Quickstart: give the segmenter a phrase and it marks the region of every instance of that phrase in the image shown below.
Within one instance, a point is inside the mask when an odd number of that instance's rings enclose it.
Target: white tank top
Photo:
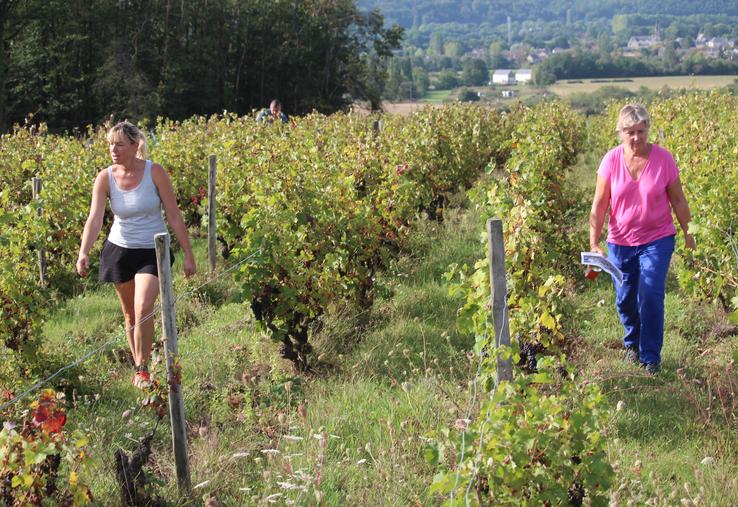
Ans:
[[[136,188],[129,190],[122,190],[118,187],[113,175],[112,166],[108,167],[111,209],[114,215],[114,220],[107,241],[125,248],[155,248],[154,235],[166,231],[166,227],[163,220],[161,200],[151,173],[152,162],[147,159],[142,180]]]

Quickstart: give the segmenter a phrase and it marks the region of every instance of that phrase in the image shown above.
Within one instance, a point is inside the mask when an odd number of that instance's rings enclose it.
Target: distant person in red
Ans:
[[[274,98],[270,104],[269,109],[263,109],[258,113],[257,118],[257,122],[262,123],[272,123],[275,119],[279,119],[285,124],[289,122],[288,116],[282,111],[282,105],[280,101]]]
[[[108,199],[114,216],[114,221],[101,253],[99,271],[99,280],[113,283],[120,301],[125,321],[127,340],[132,353],[136,371],[133,378],[134,385],[140,388],[149,384],[150,377],[147,367],[154,335],[154,319],[151,315],[159,292],[158,270],[155,251],[154,235],[167,231],[161,211],[165,210],[167,220],[184,252],[184,274],[191,277],[196,271],[195,261],[182,215],[177,203],[169,176],[162,166],[147,159],[144,134],[134,125],[126,121],[117,124],[108,131],[107,136],[112,165],[98,173],[94,183],[89,215],[84,227],[76,268],[80,276],[87,276],[89,267],[88,255],[103,225],[103,217]]]
[[[623,285],[615,285],[617,310],[624,329],[625,360],[641,364],[649,374],[656,374],[660,369],[664,327],[664,302],[666,277],[675,244],[676,230],[672,216],[673,211],[685,236],[685,247],[695,249],[695,239],[689,234],[690,210],[680,182],[679,170],[671,154],[664,148],[648,142],[650,116],[642,105],[630,104],[621,109],[616,128],[623,143],[607,152],[600,164],[591,212],[589,233],[590,251],[603,254],[600,244],[600,238],[608,208],[609,214],[607,245],[610,259],[623,273]]]

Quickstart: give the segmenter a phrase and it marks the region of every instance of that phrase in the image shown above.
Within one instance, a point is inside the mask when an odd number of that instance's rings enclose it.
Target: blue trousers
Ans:
[[[668,236],[640,246],[622,246],[608,243],[609,258],[623,273],[623,284],[619,287],[615,283],[616,295],[616,304],[620,320],[624,328],[624,347],[638,350],[641,364],[660,363],[664,329],[664,304],[666,276],[675,245],[675,236]]]

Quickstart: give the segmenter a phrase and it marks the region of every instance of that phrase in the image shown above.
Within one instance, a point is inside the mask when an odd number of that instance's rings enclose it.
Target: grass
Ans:
[[[575,93],[590,93],[606,86],[614,86],[621,87],[636,93],[642,86],[652,90],[659,90],[666,86],[673,89],[709,89],[731,85],[738,76],[732,75],[722,75],[720,76],[672,76],[650,77],[639,77],[629,78],[628,82],[615,80],[614,82],[601,79],[594,80],[602,82],[594,82],[590,79],[585,79],[580,83],[568,83],[572,80],[560,80],[547,88],[559,97],[566,97]]]
[[[583,379],[600,384],[609,401],[613,415],[610,438],[610,458],[619,473],[614,505],[625,505],[627,501],[643,504],[669,506],[700,496],[701,505],[731,505],[738,496],[738,483],[735,479],[738,468],[738,440],[735,433],[736,417],[734,391],[738,384],[735,369],[726,362],[738,345],[736,336],[716,336],[722,320],[722,310],[709,305],[686,302],[675,289],[668,292],[665,311],[666,325],[661,374],[655,377],[647,376],[639,366],[624,363],[622,357],[621,328],[614,309],[614,296],[609,280],[598,280],[594,287],[578,298],[582,339],[581,353],[576,358]],[[722,412],[721,403],[711,397],[721,390],[727,412]]]
[[[440,104],[444,102],[452,94],[452,90],[433,90],[427,92],[420,102],[426,103]]]
[[[473,340],[455,333],[456,302],[450,300],[439,278],[451,262],[473,262],[479,234],[474,217],[451,213],[444,224],[420,220],[412,240],[413,255],[398,260],[380,280],[381,294],[371,309],[334,308],[325,318],[314,340],[316,350],[312,373],[297,376],[289,364],[277,357],[277,347],[257,329],[250,310],[228,280],[198,291],[176,305],[192,476],[196,502],[213,496],[223,505],[263,504],[268,498],[294,501],[298,504],[351,505],[424,505],[435,502],[426,492],[435,472],[423,460],[424,435],[448,426],[464,409],[467,382],[474,368],[465,355]],[[80,428],[90,436],[94,464],[80,476],[92,486],[97,505],[117,504],[118,498],[112,455],[117,448],[132,453],[140,439],[157,427],[149,473],[154,493],[173,502],[177,495],[169,427],[166,418],[159,425],[153,412],[141,406],[141,394],[129,384],[132,368],[127,363],[117,300],[111,287],[92,284],[82,296],[68,300],[45,325],[42,356],[49,372],[115,337],[114,353],[106,351],[64,373],[54,386],[68,394],[69,429]],[[175,263],[175,294],[189,291],[207,278],[203,272],[195,282],[180,278],[181,266]],[[195,240],[198,266],[205,266],[204,244]]]
[[[565,99],[569,98],[575,94],[588,94],[599,90],[604,87],[617,87],[633,92],[639,92],[644,88],[655,91],[662,90],[665,86],[674,89],[708,89],[724,87],[734,84],[738,76],[734,75],[720,75],[718,76],[671,76],[600,79],[587,79],[577,80],[563,79],[545,88],[539,88],[524,84],[519,84],[508,86],[482,87],[474,86],[467,87],[484,94],[483,101],[499,106],[508,106],[516,102],[532,103],[542,99],[552,94]],[[456,96],[462,87],[450,90],[436,90],[427,92],[425,96],[416,102],[385,103],[384,108],[387,113],[407,115],[428,104],[440,104],[447,101]],[[514,96],[506,99],[501,96],[502,90],[509,90],[514,92]]]
[[[667,281],[667,294],[665,304],[665,337],[662,355],[662,373],[650,378],[641,368],[623,361],[622,328],[615,312],[613,283],[601,276],[572,299],[577,306],[580,345],[574,359],[583,381],[598,383],[607,397],[612,413],[609,429],[609,456],[617,471],[617,482],[611,495],[611,505],[697,505],[730,506],[738,496],[738,439],[735,430],[738,419],[738,399],[734,396],[738,385],[738,375],[730,359],[738,344],[735,328],[726,322],[725,312],[717,306],[693,301],[681,294],[672,270]],[[571,173],[571,181],[592,194],[594,187],[599,156],[588,153],[583,155]],[[586,222],[583,218],[581,225],[581,236],[585,242]]]
[[[456,333],[454,321],[458,303],[450,299],[440,276],[452,262],[472,264],[483,252],[478,240],[483,226],[472,211],[450,212],[444,224],[420,220],[412,237],[411,254],[400,258],[378,279],[379,294],[370,310],[335,306],[324,318],[312,340],[315,347],[312,372],[299,376],[276,353],[277,347],[259,331],[249,309],[227,277],[205,287],[178,303],[177,311],[192,481],[195,488],[191,506],[212,498],[222,505],[382,505],[437,505],[443,501],[427,492],[435,472],[423,459],[424,438],[465,416],[475,364],[466,357],[474,339]],[[738,341],[720,308],[686,299],[671,278],[668,285],[663,372],[654,378],[622,360],[621,332],[614,307],[612,286],[603,276],[572,294],[578,331],[572,356],[580,381],[599,384],[611,408],[607,428],[608,453],[617,473],[610,505],[732,505],[738,496],[737,375],[730,359]],[[155,415],[141,405],[141,394],[130,385],[131,368],[117,354],[105,353],[65,373],[54,385],[68,395],[70,427],[79,427],[90,435],[94,464],[80,478],[93,485],[97,505],[110,505],[119,502],[111,455],[118,447],[130,453],[157,424]],[[49,370],[122,333],[117,302],[111,288],[92,286],[56,311],[46,326],[42,356]],[[157,428],[152,459],[147,469],[152,492],[175,505],[177,496],[169,427],[165,418]],[[571,181],[589,192],[593,187],[598,156],[586,153],[572,172]],[[207,279],[204,273],[192,282],[175,276],[175,294],[192,290]],[[206,265],[203,241],[194,241],[200,267]],[[585,243],[586,218],[581,219],[581,242]],[[123,338],[114,348],[126,350]]]

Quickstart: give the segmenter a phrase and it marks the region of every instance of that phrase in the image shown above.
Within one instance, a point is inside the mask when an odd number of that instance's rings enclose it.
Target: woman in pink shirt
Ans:
[[[608,208],[609,216],[607,241],[609,257],[623,272],[623,284],[616,287],[616,305],[624,331],[625,359],[643,365],[650,374],[659,372],[663,340],[665,280],[675,243],[676,230],[672,216],[673,211],[685,236],[686,248],[695,248],[695,240],[688,232],[690,210],[680,182],[679,171],[671,154],[662,147],[648,142],[650,118],[644,106],[629,104],[621,109],[616,127],[623,144],[610,150],[604,157],[600,165],[590,219],[590,251],[602,254],[600,238]]]

